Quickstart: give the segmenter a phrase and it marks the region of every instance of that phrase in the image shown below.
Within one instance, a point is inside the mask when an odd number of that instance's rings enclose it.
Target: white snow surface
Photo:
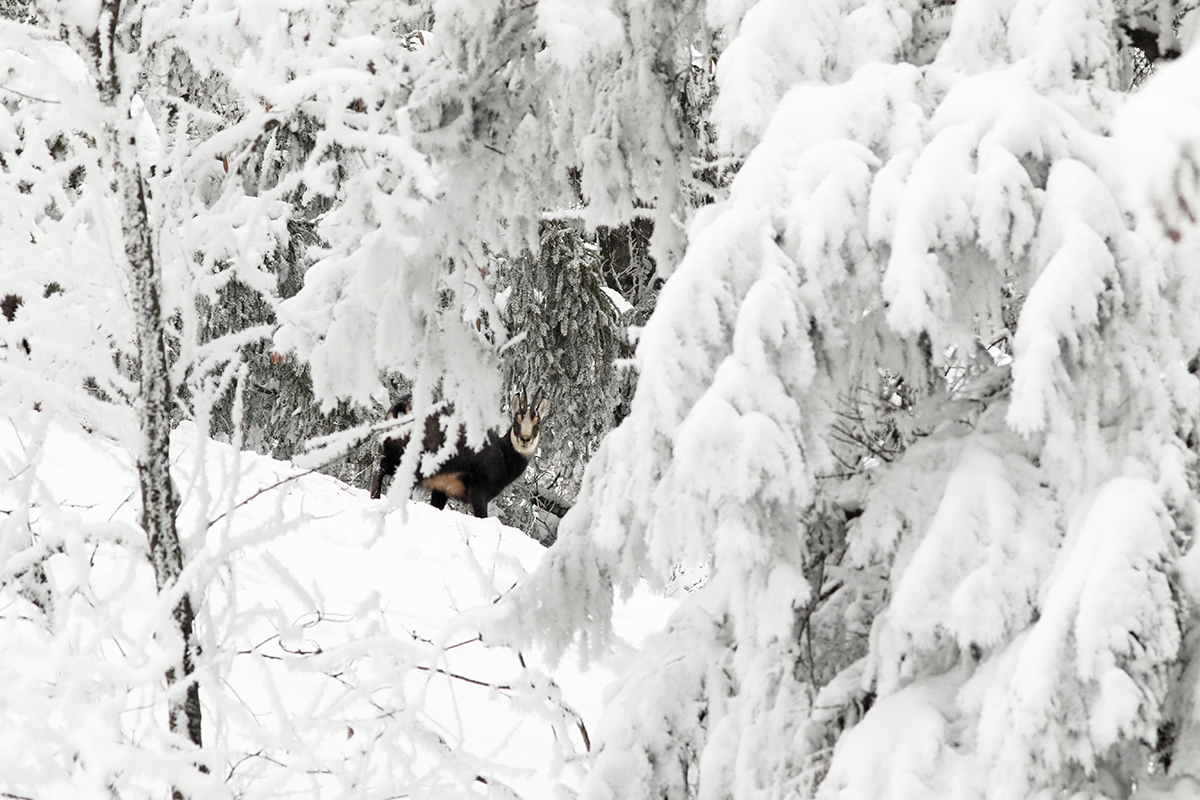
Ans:
[[[368,500],[365,492],[324,476],[208,440],[187,423],[173,433],[174,478],[182,498],[179,526],[203,654],[198,665],[204,716],[205,762],[216,776],[204,796],[400,796],[423,797],[502,796],[551,797],[578,787],[586,751],[580,730],[598,725],[604,686],[613,678],[612,664],[581,669],[568,656],[548,675],[535,653],[483,645],[478,636],[496,602],[540,562],[544,549],[517,530],[418,503]],[[162,796],[162,781],[177,779],[180,763],[168,745],[163,681],[170,600],[157,595],[136,516],[136,475],[127,455],[98,436],[50,425],[33,413],[0,429],[0,506],[11,510],[23,489],[35,488],[29,524],[52,554],[44,562],[56,604],[43,622],[29,600],[6,592],[0,611],[0,727],[0,750],[16,757],[0,760],[0,791],[39,797],[102,797],[116,775],[129,796]],[[661,626],[676,604],[641,591],[615,609],[615,627],[632,643]]]

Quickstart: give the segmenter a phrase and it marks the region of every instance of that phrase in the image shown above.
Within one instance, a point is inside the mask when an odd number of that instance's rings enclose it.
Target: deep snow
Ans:
[[[595,729],[613,663],[580,670],[569,658],[548,674],[535,654],[485,646],[478,636],[495,601],[535,568],[545,550],[518,530],[418,503],[368,499],[366,492],[331,478],[205,439],[188,423],[173,433],[174,478],[181,494],[180,531],[204,649],[200,667],[206,747],[232,790],[250,796],[298,790],[325,797],[363,790],[364,795],[450,796],[467,788],[493,793],[472,779],[480,773],[528,797],[553,797],[559,782],[577,789],[584,749],[582,729]],[[28,526],[52,553],[44,564],[58,600],[50,624],[39,624],[33,606],[9,593],[0,614],[0,685],[0,708],[24,702],[27,721],[58,715],[70,726],[94,728],[85,762],[122,764],[166,722],[160,675],[164,601],[157,597],[135,521],[136,477],[127,454],[96,435],[49,425],[38,448],[38,414],[2,425],[0,500],[11,510],[29,479],[39,483]],[[0,767],[0,792],[90,792],[62,741],[44,741],[49,750]],[[641,592],[617,609],[618,631],[632,644],[662,625],[676,603]],[[0,747],[50,736],[54,731],[32,722],[0,731]],[[107,685],[89,676],[97,669],[118,676]]]

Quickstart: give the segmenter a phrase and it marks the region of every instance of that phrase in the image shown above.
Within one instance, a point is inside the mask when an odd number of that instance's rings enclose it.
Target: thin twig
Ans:
[[[260,489],[249,496],[234,506],[208,522],[206,527],[210,528],[231,512],[234,511],[252,501],[263,494],[279,487],[291,481],[307,476],[316,472],[321,467],[315,467],[301,473],[283,478],[275,483]],[[323,464],[319,466],[324,466],[327,464]]]
[[[0,89],[17,95],[30,100],[51,104],[60,104],[61,101],[36,97],[5,86],[0,86]],[[0,795],[1,796],[12,796],[10,795]]]
[[[263,494],[273,490],[287,483],[310,475],[344,457],[346,453],[368,441],[373,434],[368,434],[355,441],[336,456],[329,459],[314,467],[297,474],[286,477],[270,485],[260,489],[208,522],[206,527],[210,528],[227,515],[252,501]]]
[[[493,689],[500,691],[513,691],[513,686],[505,684],[497,684],[484,681],[448,671],[441,668],[418,665],[413,665],[414,669],[430,673],[442,675],[451,678],[470,684]]]

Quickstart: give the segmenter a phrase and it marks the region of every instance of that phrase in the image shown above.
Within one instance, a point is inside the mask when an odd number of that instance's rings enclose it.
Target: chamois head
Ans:
[[[531,408],[524,392],[514,395],[511,405],[513,423],[510,432],[510,439],[515,450],[528,461],[536,451],[541,421],[549,414],[549,400],[539,392],[534,397],[538,397]]]

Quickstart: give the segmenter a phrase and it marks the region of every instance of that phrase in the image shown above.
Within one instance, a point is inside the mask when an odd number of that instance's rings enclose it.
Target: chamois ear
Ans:
[[[549,416],[550,408],[550,403],[548,398],[542,395],[537,402],[534,409],[534,414],[538,420],[543,420]]]
[[[523,393],[517,393],[513,395],[510,406],[510,415],[514,417],[525,413],[526,407],[526,402]]]

